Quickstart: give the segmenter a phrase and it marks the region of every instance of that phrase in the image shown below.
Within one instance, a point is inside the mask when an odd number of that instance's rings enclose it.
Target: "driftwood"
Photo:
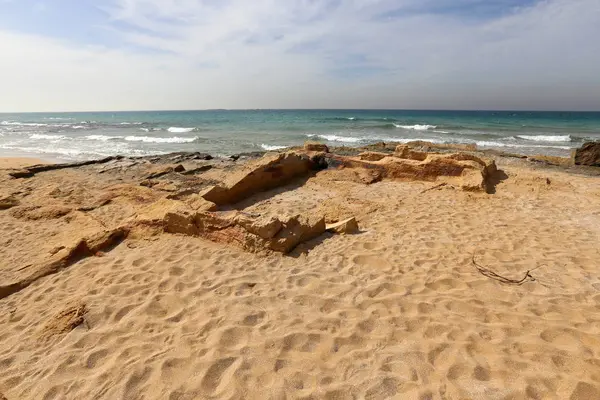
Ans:
[[[447,186],[447,183],[443,183],[433,186],[421,191],[420,194],[426,193],[427,192],[433,190],[439,189],[439,188]]]
[[[537,269],[542,267],[544,265],[526,271],[522,279],[513,279],[507,278],[498,274],[494,272],[488,268],[477,263],[475,259],[475,251],[472,257],[472,262],[473,264],[481,274],[491,279],[493,279],[505,284],[520,285],[528,281],[537,281],[531,274],[531,272]]]

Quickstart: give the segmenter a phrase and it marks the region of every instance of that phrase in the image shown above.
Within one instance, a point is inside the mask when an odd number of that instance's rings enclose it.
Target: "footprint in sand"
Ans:
[[[236,361],[235,357],[226,358],[220,359],[211,364],[203,378],[200,386],[206,391],[210,393],[220,393],[225,387],[229,385],[231,378],[235,371],[233,366]]]

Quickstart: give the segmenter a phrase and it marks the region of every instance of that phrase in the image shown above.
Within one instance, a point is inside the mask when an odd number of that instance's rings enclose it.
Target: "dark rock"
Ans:
[[[192,169],[182,172],[182,174],[187,175],[194,175],[198,173],[205,172],[213,168],[213,166],[211,165],[205,165],[200,167]]]
[[[185,168],[180,164],[173,166],[168,165],[159,167],[152,170],[146,177],[146,179],[155,179],[171,173],[174,172],[184,172]]]
[[[585,142],[580,148],[573,150],[572,155],[573,160],[575,165],[582,165],[600,167],[600,142]]]

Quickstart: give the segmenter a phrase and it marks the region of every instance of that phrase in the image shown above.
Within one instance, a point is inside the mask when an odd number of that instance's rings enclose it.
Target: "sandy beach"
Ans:
[[[111,158],[100,163],[45,170],[24,168],[38,160],[0,159],[0,399],[192,399],[600,399],[600,179],[593,170],[553,166],[527,159],[451,149],[396,149],[393,153],[325,154],[319,147],[257,159],[219,160],[196,154],[137,159]],[[360,229],[337,233],[331,224],[354,217]],[[261,186],[266,172],[279,182],[275,187]]]
[[[40,159],[35,158],[19,157],[0,157],[0,169],[21,168],[30,165],[41,164],[48,163]]]

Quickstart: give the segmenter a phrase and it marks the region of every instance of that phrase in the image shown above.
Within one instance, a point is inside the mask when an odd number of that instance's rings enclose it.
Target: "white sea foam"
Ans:
[[[71,127],[73,128],[71,129],[86,129],[86,127],[81,125],[76,125]]]
[[[316,137],[332,142],[356,143],[363,141],[364,139],[360,137],[349,137],[334,135],[325,135],[309,134],[308,137]]]
[[[274,151],[286,148],[288,146],[270,145],[266,144],[262,144],[259,146],[263,149],[267,151]]]
[[[139,125],[143,124],[143,122],[121,122],[120,125]]]
[[[403,125],[395,124],[393,125],[397,128],[401,128],[411,130],[425,131],[426,130],[433,129],[437,128],[437,126],[431,125],[422,125],[418,124],[414,125]]]
[[[97,135],[89,135],[84,137],[87,138],[85,139],[92,140],[105,141],[119,139],[123,139],[123,137],[121,136],[117,136]]]
[[[523,148],[550,148],[568,150],[572,148],[568,146],[539,145],[529,145],[510,143],[503,142],[487,141],[478,141],[474,143],[478,146],[485,147],[500,147]]]
[[[530,141],[543,142],[570,142],[572,138],[568,135],[518,135],[517,138]]]
[[[350,117],[346,119],[350,120],[354,120],[357,118],[353,117]]]
[[[34,134],[30,135],[31,140],[32,139],[41,140],[56,140],[67,139],[67,137],[63,135],[42,134],[41,134]]]
[[[154,143],[188,143],[193,142],[196,138],[171,137],[165,138],[156,137],[140,136],[128,136],[124,138],[127,141],[139,142]]]
[[[168,131],[172,133],[186,133],[194,131],[195,128],[177,127],[172,127],[168,128]]]
[[[10,121],[2,121],[1,120],[0,125],[9,126],[34,126],[39,127],[44,126],[48,126],[48,124],[38,123],[25,123]]]
[[[406,143],[414,141],[425,141],[435,143],[445,143],[445,141],[439,139],[429,138],[407,138],[384,136],[370,136],[350,137],[335,135],[308,134],[307,137],[314,138],[318,138],[333,142],[356,143],[363,142],[368,143],[381,142],[381,141],[385,142]]]

